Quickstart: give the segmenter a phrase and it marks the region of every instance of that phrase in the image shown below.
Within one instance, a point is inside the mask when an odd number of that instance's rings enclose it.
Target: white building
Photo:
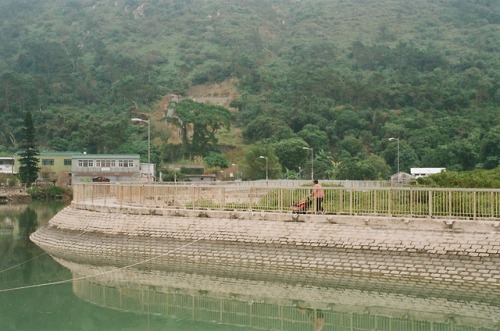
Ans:
[[[412,175],[416,178],[424,177],[427,176],[439,173],[446,170],[446,168],[412,168],[410,169],[411,175]]]
[[[72,157],[71,176],[72,174],[72,183],[99,181],[122,182],[139,181],[141,176],[140,169],[139,154],[124,155],[104,154],[81,154]]]
[[[12,157],[0,157],[0,173],[9,174],[16,174],[17,172],[14,167],[15,163],[15,159]]]

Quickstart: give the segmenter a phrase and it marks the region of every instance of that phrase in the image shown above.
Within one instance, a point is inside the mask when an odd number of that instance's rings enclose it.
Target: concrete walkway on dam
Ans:
[[[195,273],[201,269],[204,275],[276,281],[419,295],[424,294],[450,299],[469,299],[499,306],[500,302],[500,222],[418,218],[399,218],[279,213],[254,211],[208,210],[156,208],[117,204],[110,200],[74,202],[53,218],[47,225],[30,236],[34,242],[55,257],[69,262],[100,265],[114,265],[119,268],[134,265],[142,269]]]

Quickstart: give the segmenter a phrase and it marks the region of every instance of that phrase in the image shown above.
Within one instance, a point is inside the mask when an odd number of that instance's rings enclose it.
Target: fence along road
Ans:
[[[258,182],[251,186],[248,182],[243,185],[201,185],[197,184],[183,185],[174,184],[102,183],[81,183],[73,184],[74,202],[101,205],[138,206],[150,208],[189,209],[235,211],[252,211],[291,213],[293,205],[310,196],[310,186],[276,186]],[[322,214],[333,215],[432,218],[478,220],[500,221],[500,189],[421,188],[409,187],[324,187],[325,194]],[[314,214],[314,198],[312,205],[299,213]]]

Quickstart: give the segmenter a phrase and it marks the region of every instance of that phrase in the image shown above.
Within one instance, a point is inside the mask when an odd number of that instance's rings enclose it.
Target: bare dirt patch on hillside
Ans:
[[[230,109],[230,105],[233,99],[238,96],[236,85],[238,80],[232,79],[219,83],[193,86],[189,88],[187,92],[187,96],[194,99],[199,102],[216,105],[221,105]]]

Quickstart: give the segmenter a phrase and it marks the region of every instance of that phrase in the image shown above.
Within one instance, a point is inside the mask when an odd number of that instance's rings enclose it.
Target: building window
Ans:
[[[78,160],[78,166],[81,167],[91,167],[95,166],[92,164],[94,164],[94,160]]]
[[[118,160],[118,166],[121,167],[134,167],[134,161],[132,160]]]
[[[96,167],[106,168],[110,168],[115,167],[115,160],[96,160]]]
[[[54,159],[42,159],[42,165],[45,166],[53,166],[54,164]]]
[[[13,165],[14,163],[14,159],[0,159],[0,165]]]
[[[72,160],[70,159],[64,159],[64,165],[67,166],[71,166],[72,164]]]

